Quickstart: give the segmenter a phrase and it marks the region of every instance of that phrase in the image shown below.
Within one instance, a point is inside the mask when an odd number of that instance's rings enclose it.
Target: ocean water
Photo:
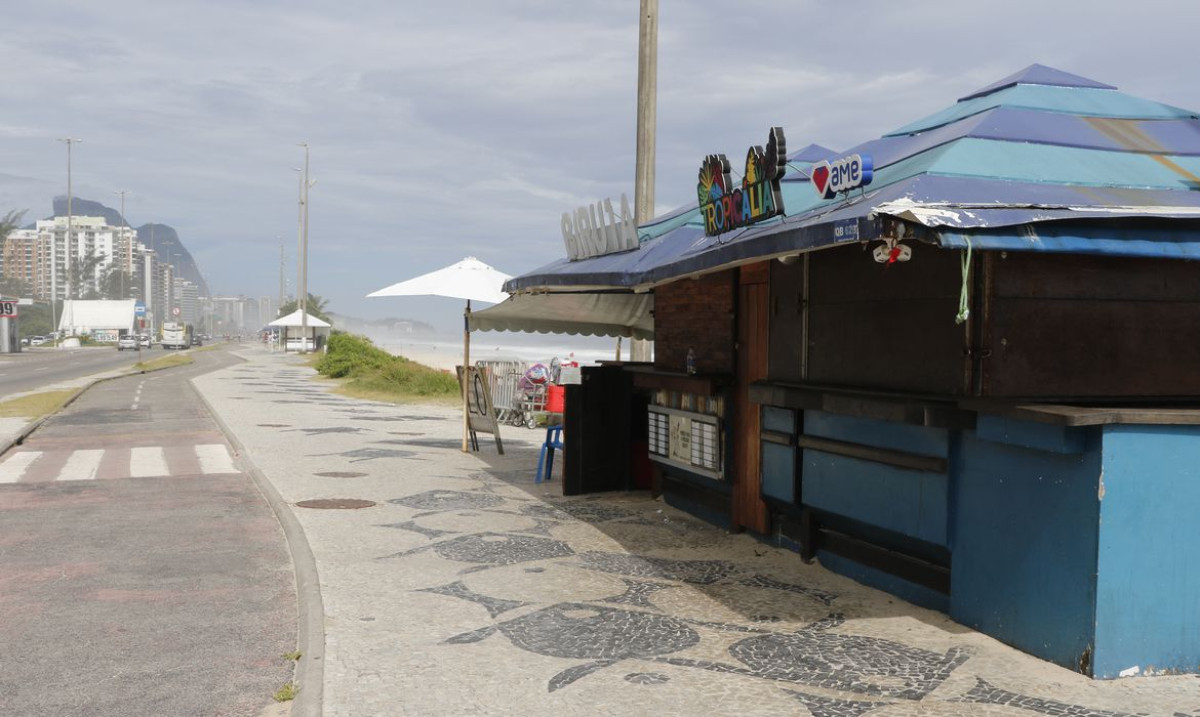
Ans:
[[[562,334],[539,334],[508,332],[475,332],[471,334],[470,355],[472,363],[481,360],[540,362],[548,365],[557,356],[564,364],[572,360],[582,365],[594,365],[602,360],[613,360],[617,358],[617,338],[577,336]],[[414,334],[407,336],[387,336],[371,337],[375,344],[386,351],[438,368],[450,370],[462,362],[463,350],[462,335],[434,334]],[[625,338],[621,343],[621,358],[628,361],[630,341]]]

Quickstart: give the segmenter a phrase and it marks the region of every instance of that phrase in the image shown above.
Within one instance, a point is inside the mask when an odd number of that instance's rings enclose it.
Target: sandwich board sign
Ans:
[[[474,450],[479,450],[477,432],[493,434],[499,455],[503,455],[504,451],[499,431],[499,426],[493,404],[491,392],[490,369],[470,365],[467,369],[467,403],[470,443]],[[456,366],[460,389],[463,384],[463,366]]]

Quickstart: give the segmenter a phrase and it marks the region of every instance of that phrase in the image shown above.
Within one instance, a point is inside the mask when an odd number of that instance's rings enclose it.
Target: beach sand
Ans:
[[[572,345],[570,336],[560,337],[561,345],[533,342],[521,343],[519,338],[505,337],[504,342],[482,340],[476,335],[472,335],[470,358],[472,363],[482,360],[497,361],[521,361],[529,363],[541,362],[548,365],[555,356],[565,363],[572,359],[582,365],[593,365],[602,360],[615,359],[615,339],[598,340],[590,337],[583,339]],[[452,372],[463,361],[463,345],[437,339],[430,341],[380,341],[375,344],[389,352],[431,367]],[[627,359],[628,343],[624,344]]]

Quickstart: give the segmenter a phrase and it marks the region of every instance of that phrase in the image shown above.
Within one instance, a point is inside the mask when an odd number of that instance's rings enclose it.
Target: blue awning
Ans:
[[[937,232],[940,247],[951,249],[964,249],[969,245],[976,250],[1015,251],[1037,251],[1061,253],[1196,260],[1200,258],[1200,222],[1186,229],[1174,227],[1168,230],[1115,230],[1111,227],[1047,224],[1029,225],[1014,229],[965,233],[953,231]]]

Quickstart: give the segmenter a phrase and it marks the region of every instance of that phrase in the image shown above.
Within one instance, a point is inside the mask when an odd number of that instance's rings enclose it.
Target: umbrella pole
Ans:
[[[463,412],[462,451],[468,453],[469,429],[469,409],[468,388],[470,384],[469,361],[469,343],[470,339],[469,318],[471,311],[469,298],[464,313],[464,335],[463,344],[464,348],[462,388]]]

